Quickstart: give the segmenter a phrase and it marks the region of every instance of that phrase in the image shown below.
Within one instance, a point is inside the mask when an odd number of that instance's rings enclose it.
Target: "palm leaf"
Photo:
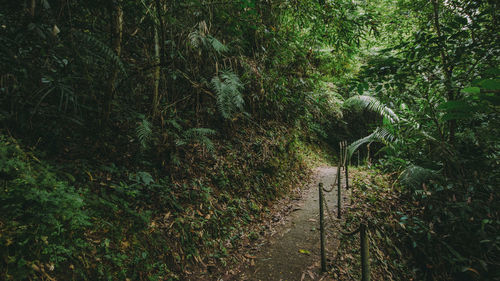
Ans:
[[[111,47],[102,42],[97,38],[89,33],[77,31],[75,30],[74,35],[89,47],[95,51],[94,55],[97,54],[102,56],[106,60],[110,61],[115,65],[126,75],[126,71],[125,66],[120,58]]]
[[[382,127],[378,127],[374,132],[367,136],[363,138],[357,140],[350,144],[347,149],[348,155],[348,159],[352,158],[351,157],[358,148],[362,145],[366,143],[376,142],[380,142],[387,145],[388,144],[392,142],[396,141],[396,139],[394,135],[386,129]]]
[[[395,123],[399,121],[399,117],[395,114],[393,110],[382,103],[374,97],[365,95],[357,95],[348,99],[344,102],[344,106],[357,106],[371,111],[377,113],[386,118],[392,123]]]

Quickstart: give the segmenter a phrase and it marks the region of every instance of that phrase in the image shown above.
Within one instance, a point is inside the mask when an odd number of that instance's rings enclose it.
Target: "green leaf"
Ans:
[[[343,104],[348,107],[351,106],[358,106],[379,114],[384,117],[385,117],[393,123],[399,122],[399,117],[395,114],[393,110],[382,103],[374,97],[365,95],[357,95],[347,99]]]
[[[362,145],[366,143],[377,142],[384,143],[382,144],[387,144],[391,142],[397,142],[397,140],[395,136],[389,132],[386,128],[380,127],[378,127],[373,133],[363,138],[357,140],[350,144],[347,149],[348,153],[348,158],[351,158],[355,151]]]
[[[486,79],[484,80],[483,80],[479,83],[481,87],[487,90],[500,90],[500,79]]]
[[[488,102],[496,106],[500,105],[500,97],[497,93],[497,95],[490,94],[486,94],[484,95],[480,95],[478,98],[481,100],[483,100]]]
[[[311,254],[310,251],[302,249],[299,249],[299,252],[302,254],[310,255]]]
[[[462,110],[467,109],[470,107],[468,103],[464,101],[448,101],[443,103],[438,106],[438,109],[443,110]]]
[[[478,87],[469,87],[462,89],[461,93],[462,92],[463,93],[476,94],[480,93],[480,88]]]
[[[500,76],[500,69],[498,68],[491,68],[487,70],[486,69],[485,74],[497,76]]]

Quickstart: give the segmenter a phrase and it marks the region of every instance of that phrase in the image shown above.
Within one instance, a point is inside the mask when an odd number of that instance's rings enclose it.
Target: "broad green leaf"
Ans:
[[[476,94],[480,93],[480,88],[478,87],[469,87],[462,89],[461,93],[462,92],[463,93]]]
[[[467,110],[471,108],[471,107],[467,102],[463,101],[450,101],[442,103],[438,107],[438,109],[449,111],[450,110]]]
[[[500,79],[485,79],[480,82],[480,86],[485,89],[488,90],[500,90]]]

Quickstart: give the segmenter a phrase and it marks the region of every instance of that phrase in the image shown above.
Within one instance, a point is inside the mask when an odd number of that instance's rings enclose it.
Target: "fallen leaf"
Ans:
[[[250,255],[248,254],[243,255],[247,258],[251,259],[255,259],[257,257],[255,256]]]

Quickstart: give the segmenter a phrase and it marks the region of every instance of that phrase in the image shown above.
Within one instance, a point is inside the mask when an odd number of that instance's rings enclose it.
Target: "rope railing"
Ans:
[[[349,231],[344,231],[339,223],[336,222],[341,218],[341,168],[344,167],[345,175],[345,183],[346,189],[349,189],[348,178],[348,168],[347,145],[346,141],[339,142],[339,164],[337,168],[337,172],[334,180],[337,184],[337,200],[337,221],[333,217],[330,212],[326,200],[325,201],[323,192],[332,192],[334,188],[334,183],[330,189],[325,189],[323,183],[319,183],[320,225],[321,271],[327,272],[326,263],[325,236],[325,229],[324,210],[325,208],[331,223],[337,230],[341,234],[347,236],[352,236],[358,233],[360,234],[361,262],[361,281],[370,281],[369,245],[368,224],[363,221],[360,224],[355,230]]]

